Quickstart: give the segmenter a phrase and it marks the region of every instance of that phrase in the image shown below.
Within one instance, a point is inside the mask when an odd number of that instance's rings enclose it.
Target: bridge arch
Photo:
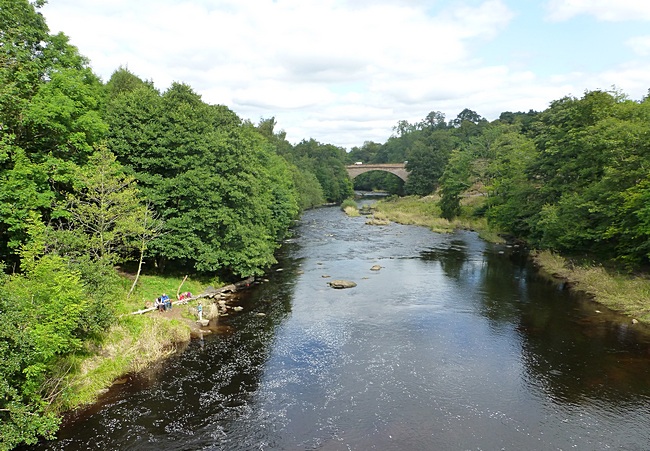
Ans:
[[[391,163],[389,164],[355,164],[346,166],[346,169],[350,178],[353,179],[359,175],[371,171],[381,171],[388,172],[395,175],[406,182],[408,178],[408,172],[405,167],[405,164],[401,163]]]

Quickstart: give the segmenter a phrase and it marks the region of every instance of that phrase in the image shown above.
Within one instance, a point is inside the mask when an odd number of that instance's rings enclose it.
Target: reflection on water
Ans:
[[[598,307],[537,276],[520,248],[485,244],[469,231],[440,236],[423,228],[395,225],[375,227],[365,225],[365,218],[347,218],[337,207],[306,212],[293,238],[284,245],[279,267],[269,273],[270,282],[247,292],[242,300],[243,314],[221,319],[232,331],[191,342],[185,351],[151,371],[114,388],[98,405],[70,419],[55,442],[38,445],[37,449],[237,450],[268,449],[370,450],[477,449],[646,449],[649,442],[650,340],[644,329]],[[330,278],[354,280],[357,288],[336,291],[326,285]],[[375,264],[383,266],[379,272],[369,270]]]

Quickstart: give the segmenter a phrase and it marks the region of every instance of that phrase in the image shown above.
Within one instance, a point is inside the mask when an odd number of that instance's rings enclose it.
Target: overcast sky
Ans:
[[[89,60],[95,72],[106,82],[120,65],[165,91],[174,80],[190,85],[207,103],[227,105],[241,117],[255,122],[273,115],[292,143],[311,138],[350,149],[367,141],[386,142],[398,120],[419,121],[431,111],[442,111],[450,121],[466,107],[493,121],[504,111],[544,110],[552,101],[568,95],[581,97],[585,90],[617,88],[636,101],[644,97],[650,87],[650,0],[136,0],[51,0],[42,10],[51,32],[63,31]]]

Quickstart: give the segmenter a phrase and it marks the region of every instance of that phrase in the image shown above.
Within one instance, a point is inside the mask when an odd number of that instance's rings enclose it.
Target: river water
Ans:
[[[424,228],[404,225],[366,226],[364,217],[348,218],[337,207],[306,211],[292,238],[283,246],[278,267],[269,272],[268,282],[249,290],[241,299],[244,312],[220,320],[227,332],[192,341],[185,350],[157,367],[113,388],[97,405],[68,419],[54,442],[41,443],[36,449],[73,450],[548,450],[650,449],[650,340],[647,331],[537,275],[519,248],[485,243],[471,232],[437,235]],[[326,284],[331,279],[355,280],[355,289],[335,290]],[[381,271],[369,270],[374,265],[381,265]]]

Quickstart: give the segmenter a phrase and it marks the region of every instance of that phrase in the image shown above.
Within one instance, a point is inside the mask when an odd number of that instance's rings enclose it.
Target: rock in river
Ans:
[[[333,280],[329,282],[328,281],[328,285],[333,288],[339,289],[350,288],[356,287],[358,285],[354,282],[345,280]]]

